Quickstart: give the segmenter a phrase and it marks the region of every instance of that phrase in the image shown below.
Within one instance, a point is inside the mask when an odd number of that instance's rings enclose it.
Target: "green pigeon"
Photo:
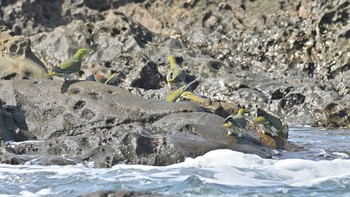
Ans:
[[[240,107],[236,115],[232,115],[228,116],[225,120],[225,123],[222,125],[226,128],[231,129],[235,129],[239,131],[240,131],[240,135],[241,135],[246,127],[247,122],[245,118],[244,117],[245,109]],[[229,129],[227,134],[232,135],[232,133]]]
[[[171,91],[165,99],[165,101],[170,102],[174,102],[180,99],[180,96],[187,90],[196,82],[199,80],[194,80],[189,83],[185,85],[184,85],[177,89],[173,91]]]
[[[80,48],[72,58],[63,62],[49,74],[45,75],[47,77],[55,76],[55,75],[63,77],[66,77],[80,71],[83,57],[87,52],[88,50],[85,48]]]
[[[197,102],[205,102],[206,100],[200,97],[193,92],[191,91],[184,91],[180,96],[180,98],[190,100]]]
[[[166,96],[165,101],[170,102],[174,102],[179,99],[181,94],[184,92],[187,85],[185,85],[169,93],[167,97]]]
[[[168,56],[168,60],[170,65],[168,71],[167,70],[166,80],[168,83],[169,87],[171,87],[171,84],[175,84],[179,82],[185,82],[186,78],[186,74],[182,68],[178,65],[174,56],[173,55],[169,55],[171,56]]]
[[[105,83],[107,80],[107,78],[103,75],[99,73],[97,73],[94,75],[89,76],[93,82],[94,81],[95,81],[99,83]]]
[[[252,121],[255,123],[260,124],[262,129],[263,133],[267,133],[271,135],[272,136],[277,136],[279,137],[287,140],[288,136],[288,130],[283,128],[282,122],[280,119],[266,112],[259,108],[257,110],[257,117]]]
[[[108,78],[103,75],[99,73],[96,73],[96,74],[88,76],[86,79],[88,81],[94,81],[99,83],[103,83],[104,84],[117,86],[119,82],[118,81],[118,77],[120,77],[116,74],[118,73],[114,73]]]

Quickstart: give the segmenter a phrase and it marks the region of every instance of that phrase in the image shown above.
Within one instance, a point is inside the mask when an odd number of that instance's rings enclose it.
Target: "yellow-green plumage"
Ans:
[[[243,129],[245,128],[247,123],[245,118],[244,117],[245,109],[241,108],[240,107],[237,114],[233,116],[232,115],[228,116],[225,120],[225,122],[223,126],[227,128],[233,128],[235,127],[239,129]]]
[[[197,102],[205,102],[205,99],[202,98],[198,96],[194,93],[191,91],[185,91],[179,96],[182,98],[190,100]]]
[[[183,93],[187,90],[196,82],[198,81],[196,80],[194,80],[189,83],[185,85],[184,85],[177,89],[173,91],[171,91],[165,99],[165,101],[170,102],[174,102],[178,100]]]
[[[168,59],[170,66],[167,73],[166,77],[166,81],[169,83],[172,83],[176,81],[185,81],[186,79],[186,75],[182,68],[176,63],[176,60],[174,56],[172,55],[171,54],[168,58]]]
[[[284,129],[283,124],[282,126],[282,121],[278,118],[258,108],[257,111],[257,117],[252,121],[254,122],[261,125],[261,129],[262,129],[264,133],[267,133],[273,136],[278,136],[284,139],[287,139],[288,137],[288,131]]]
[[[171,92],[170,93],[165,99],[165,101],[170,102],[175,102],[180,96],[184,91],[186,89],[187,85],[185,85]]]
[[[49,74],[45,75],[47,77],[55,76],[56,75],[60,76],[64,76],[75,73],[80,71],[83,57],[87,53],[87,49],[85,48],[80,48],[72,58],[68,60],[63,62]]]

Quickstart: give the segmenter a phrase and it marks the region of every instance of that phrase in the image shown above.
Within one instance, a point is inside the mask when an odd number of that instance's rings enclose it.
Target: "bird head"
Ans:
[[[267,122],[267,118],[266,120],[264,116],[260,116],[256,117],[253,121],[255,123],[263,123]]]
[[[239,108],[238,113],[236,114],[244,116],[242,115],[245,113],[245,109],[243,108]]]
[[[76,53],[75,56],[75,57],[82,58],[88,51],[88,49],[84,48],[79,49]]]

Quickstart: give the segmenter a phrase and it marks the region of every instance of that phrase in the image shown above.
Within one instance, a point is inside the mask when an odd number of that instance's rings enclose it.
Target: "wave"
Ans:
[[[350,182],[350,160],[343,159],[323,160],[318,161],[303,159],[283,159],[279,160],[265,159],[255,155],[245,154],[229,150],[215,150],[196,158],[187,158],[184,162],[168,166],[160,167],[137,165],[116,165],[109,169],[100,169],[92,168],[88,165],[62,166],[33,166],[29,165],[17,166],[0,164],[0,195],[42,196],[51,195],[67,196],[84,194],[98,190],[120,190],[151,191],[171,195],[214,195],[249,194],[253,191],[260,193],[289,193],[304,194],[305,190],[311,190],[315,193],[334,192],[349,192]]]

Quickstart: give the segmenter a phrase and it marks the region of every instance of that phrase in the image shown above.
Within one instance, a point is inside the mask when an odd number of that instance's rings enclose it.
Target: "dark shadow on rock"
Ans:
[[[61,89],[61,93],[64,94],[68,91],[69,87],[74,84],[80,82],[79,80],[73,80],[71,81],[66,81],[62,84]]]
[[[161,88],[160,84],[162,79],[161,75],[158,71],[157,65],[156,63],[152,61],[148,61],[142,68],[138,74],[140,74],[138,76],[131,84],[132,87],[136,87],[145,89],[149,90],[150,89],[159,89]]]
[[[3,141],[16,141],[16,142],[28,140],[36,139],[36,137],[30,133],[28,131],[28,126],[26,122],[25,113],[23,110],[15,106],[5,105],[4,106],[0,106],[0,136]]]

